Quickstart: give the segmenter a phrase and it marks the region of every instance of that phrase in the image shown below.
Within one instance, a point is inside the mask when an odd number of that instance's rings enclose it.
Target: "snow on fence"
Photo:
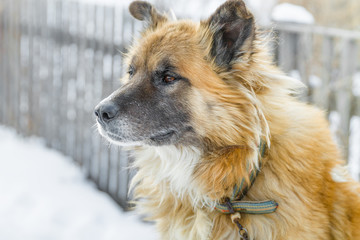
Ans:
[[[13,127],[24,135],[37,135],[43,137],[49,147],[56,149],[73,158],[83,169],[89,178],[95,182],[99,189],[107,192],[124,208],[128,207],[127,200],[128,183],[132,174],[127,167],[131,159],[128,154],[117,147],[108,145],[97,133],[94,124],[93,108],[98,102],[119,86],[118,80],[124,72],[122,54],[142,25],[132,20],[124,6],[104,6],[74,1],[50,0],[1,0],[0,8],[0,123]],[[273,27],[277,36],[274,47],[277,61],[286,72],[302,79],[309,87],[308,92],[303,96],[304,100],[313,102],[329,112],[338,112],[340,122],[337,136],[344,149],[345,156],[348,156],[350,122],[353,116],[360,116],[360,71],[358,67],[359,51],[357,46],[360,38],[360,33],[334,29],[296,25],[279,25]],[[356,164],[360,169],[360,160],[357,154]],[[352,85],[357,83],[357,89]],[[357,140],[359,145],[360,140],[358,135]]]

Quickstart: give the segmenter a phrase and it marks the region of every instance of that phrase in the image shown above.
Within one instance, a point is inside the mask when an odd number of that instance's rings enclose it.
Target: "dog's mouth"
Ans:
[[[171,130],[165,133],[155,135],[150,137],[150,140],[156,142],[166,141],[167,140],[171,138],[175,133],[175,131],[173,130]]]
[[[112,133],[113,132],[106,131],[106,135],[111,138],[111,139],[115,141],[122,142],[124,141],[124,139],[116,134]]]
[[[125,137],[115,131],[112,131],[108,129],[104,129],[104,128],[100,126],[99,129],[100,133],[106,138],[112,142],[121,145],[127,145],[125,146],[132,145],[133,142],[135,145],[139,145],[140,143],[148,145],[157,145],[155,146],[171,144],[177,141],[177,132],[174,130],[162,131],[154,134],[147,137],[136,137],[138,138],[127,136],[129,137]]]

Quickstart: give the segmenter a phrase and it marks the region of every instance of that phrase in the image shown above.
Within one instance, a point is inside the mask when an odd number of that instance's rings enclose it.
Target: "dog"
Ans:
[[[135,159],[133,165],[138,170],[131,184],[136,199],[141,199],[137,204],[137,208],[155,222],[162,239],[255,239],[259,240],[276,239],[360,239],[360,185],[350,177],[343,166],[341,154],[332,138],[327,121],[322,111],[298,100],[296,94],[303,89],[303,84],[285,75],[274,65],[266,45],[266,41],[257,29],[254,18],[242,0],[227,0],[206,20],[196,23],[186,20],[173,20],[156,10],[151,4],[141,1],[132,2],[129,9],[133,17],[144,22],[144,28],[139,39],[134,42],[126,57],[128,72],[121,80],[123,85],[95,107],[95,112],[99,133],[112,143],[132,149]]]

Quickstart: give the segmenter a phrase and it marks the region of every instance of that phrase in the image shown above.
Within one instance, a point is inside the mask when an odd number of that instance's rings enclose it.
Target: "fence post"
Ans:
[[[6,124],[6,111],[7,105],[6,96],[7,84],[5,72],[6,69],[5,64],[6,57],[5,50],[5,43],[6,23],[5,25],[6,19],[6,14],[4,10],[6,6],[6,2],[2,1],[1,3],[0,1],[0,79],[2,79],[0,82],[0,102],[3,103],[1,108],[0,109],[0,122],[4,124],[5,122]]]
[[[285,31],[280,31],[279,34],[278,56],[278,63],[281,69],[287,73],[296,68],[295,67],[296,45],[297,41],[297,35],[294,33],[289,32]]]
[[[352,87],[352,80],[356,69],[357,53],[357,45],[353,40],[349,39],[344,39],[342,43],[342,48],[340,68],[340,77],[336,85],[337,92],[336,94],[337,106],[337,110],[340,115],[340,131],[338,136],[341,142],[345,159],[348,159],[349,143],[349,129],[351,117],[352,112],[351,111],[353,102]]]
[[[331,90],[332,86],[332,82],[334,74],[333,71],[334,47],[334,41],[333,37],[325,36],[323,37],[322,50],[322,82],[320,98],[317,101],[320,107],[321,107],[326,110],[328,115],[330,111],[330,105],[331,99],[333,95]]]

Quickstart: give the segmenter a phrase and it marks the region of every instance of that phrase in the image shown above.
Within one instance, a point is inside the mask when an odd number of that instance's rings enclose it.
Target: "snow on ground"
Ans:
[[[315,21],[313,15],[303,7],[301,6],[296,5],[287,3],[283,3],[274,7],[273,11],[272,12],[272,19],[276,22],[289,22],[293,23],[310,24],[314,24]]]
[[[349,172],[354,179],[358,181],[360,180],[360,150],[359,146],[360,140],[360,117],[356,116],[351,117],[350,125],[349,148],[349,159],[347,164],[347,168]],[[330,129],[333,134],[333,138],[337,144],[339,144],[338,140],[336,137],[337,132],[339,131],[340,125],[341,117],[339,113],[335,111],[331,111],[329,115]]]
[[[360,72],[356,72],[353,77],[353,83],[352,90],[354,95],[356,96],[360,96]]]
[[[349,157],[348,168],[350,173],[354,178],[355,180],[359,181],[360,179],[360,150],[359,146],[360,140],[360,117],[356,116],[351,117],[350,126],[350,136],[349,143],[350,147],[349,152]]]
[[[98,191],[91,183],[86,180],[78,167],[73,164],[71,160],[55,151],[48,149],[37,139],[23,139],[7,128],[0,126],[0,240],[7,240],[122,240],[157,239],[153,225],[141,222],[139,217],[131,213],[125,213],[104,193]]]

